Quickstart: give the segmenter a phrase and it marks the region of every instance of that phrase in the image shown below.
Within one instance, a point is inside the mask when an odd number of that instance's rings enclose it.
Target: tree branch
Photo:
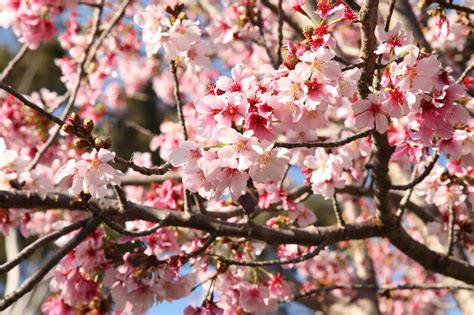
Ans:
[[[391,184],[389,188],[389,189],[396,190],[408,190],[414,187],[418,184],[422,182],[431,172],[435,165],[439,157],[439,153],[435,153],[431,161],[427,166],[423,172],[422,174],[413,180],[409,183],[402,185],[397,185]]]
[[[365,131],[346,138],[341,140],[330,142],[306,142],[292,143],[288,143],[276,142],[274,147],[293,148],[306,147],[311,148],[315,148],[319,147],[324,148],[332,148],[339,147],[357,140],[368,136],[372,133],[372,129],[370,129]]]
[[[7,272],[20,263],[24,260],[31,256],[36,250],[45,245],[57,239],[62,236],[67,234],[79,228],[84,226],[88,222],[89,218],[87,218],[74,223],[35,240],[35,241],[21,250],[15,258],[11,260],[6,262],[0,266],[0,274]]]
[[[323,250],[326,245],[323,241],[322,243],[318,245],[316,249],[308,253],[294,258],[286,259],[279,259],[259,261],[242,261],[238,260],[228,259],[222,256],[212,254],[208,256],[215,257],[222,261],[228,265],[232,265],[252,267],[258,267],[279,265],[283,265],[294,264],[302,262],[313,258],[319,254]]]
[[[28,50],[28,45],[24,44],[17,53],[7,65],[3,70],[0,75],[0,82],[2,82],[8,77],[15,66],[25,55]]]
[[[91,218],[85,227],[65,245],[56,251],[56,253],[39,269],[31,276],[23,282],[23,284],[17,289],[0,300],[0,311],[4,310],[34,288],[44,277],[48,272],[58,264],[61,260],[65,256],[78,245],[94,231],[101,222],[96,218]]]

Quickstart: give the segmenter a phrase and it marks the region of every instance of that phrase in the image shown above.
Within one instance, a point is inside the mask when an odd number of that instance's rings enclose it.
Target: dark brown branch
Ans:
[[[159,175],[152,175],[148,176],[144,175],[125,175],[121,176],[121,184],[122,186],[131,185],[149,185],[153,183],[160,183],[167,180],[180,180],[181,178],[180,174],[174,173],[167,173],[169,174]]]
[[[404,185],[395,185],[391,184],[389,188],[389,189],[396,190],[408,190],[414,187],[418,184],[422,182],[431,172],[435,165],[439,157],[439,153],[436,153],[433,157],[431,161],[427,166],[420,176],[419,176],[413,180],[409,183]]]
[[[187,214],[182,212],[153,208],[129,202],[126,213],[118,213],[118,201],[114,199],[90,200],[90,202],[100,208],[103,214],[111,218],[117,218],[123,220],[143,220],[158,223],[166,219],[164,226],[172,226],[195,229],[211,233],[217,236],[238,237],[264,241],[270,244],[296,244],[308,246],[318,245],[325,240],[328,245],[341,241],[352,239],[365,239],[371,237],[383,236],[385,232],[378,220],[371,220],[361,223],[348,224],[342,229],[336,226],[322,227],[293,228],[276,230],[265,226],[226,222],[201,213],[191,213]],[[0,207],[9,208],[32,208],[84,210],[84,204],[65,194],[32,192],[24,191],[18,192],[0,191]]]
[[[283,13],[282,15],[282,19],[293,29],[297,36],[302,37],[302,33],[303,31],[295,21],[289,16]],[[278,7],[273,4],[268,0],[261,0],[262,5],[263,5],[269,9],[270,11],[276,15],[280,14],[279,13]]]
[[[410,284],[388,285],[382,285],[380,286],[368,284],[355,284],[351,285],[332,285],[324,286],[317,288],[305,291],[292,297],[292,298],[285,301],[284,302],[306,298],[314,295],[335,290],[356,290],[360,291],[365,290],[376,291],[382,294],[388,291],[416,290],[474,290],[474,286],[466,286],[435,284]]]
[[[258,29],[260,38],[259,44],[264,48],[269,59],[274,69],[277,69],[281,63],[278,63],[273,54],[265,39],[264,28],[263,22],[262,13],[259,11],[257,15],[257,19],[256,23],[255,23]]]
[[[0,89],[2,89],[12,95],[28,107],[34,110],[49,120],[61,126],[64,124],[64,121],[46,111],[42,108],[29,100],[10,86],[0,82]]]
[[[431,3],[435,3],[439,4],[442,8],[451,9],[461,12],[464,12],[470,14],[474,14],[474,9],[469,7],[464,6],[452,3],[453,2],[448,2],[444,0],[428,0],[427,2]]]
[[[340,206],[337,200],[337,195],[335,192],[332,200],[333,211],[336,218],[337,225],[341,227],[345,226],[345,222],[343,218],[342,217],[342,212],[340,208]]]
[[[15,66],[25,55],[28,50],[28,45],[24,44],[17,53],[7,65],[3,70],[0,75],[0,82],[2,82],[8,77]]]
[[[62,247],[56,251],[56,253],[39,269],[31,276],[23,282],[19,288],[3,297],[0,301],[0,311],[4,310],[31,290],[45,277],[47,273],[57,265],[61,260],[64,257],[78,245],[94,231],[100,223],[100,220],[92,217],[85,227],[75,236]]]
[[[277,67],[282,64],[283,58],[282,52],[283,42],[283,15],[284,15],[282,6],[283,2],[282,0],[278,0],[278,37],[277,58]]]
[[[185,120],[183,112],[183,106],[180,94],[179,84],[177,72],[177,66],[175,61],[174,60],[170,62],[170,70],[173,78],[174,86],[174,94],[176,102],[178,117],[182,127],[182,130],[184,137],[185,140],[188,140],[188,135],[186,127]]]
[[[36,240],[21,250],[15,258],[5,263],[0,266],[0,274],[7,272],[19,264],[24,260],[31,256],[36,250],[45,245],[59,238],[60,237],[78,229],[83,226],[87,223],[89,218],[76,222],[61,229],[53,232],[42,237]]]
[[[122,227],[122,226],[111,219],[106,215],[103,214],[101,210],[96,204],[90,203],[88,206],[88,208],[91,212],[102,220],[105,224],[118,233],[129,236],[136,237],[146,236],[152,234],[164,226],[165,220],[161,221],[150,228],[144,230],[136,231],[130,231]],[[120,206],[120,201],[119,204]]]
[[[448,228],[448,242],[446,252],[446,256],[448,256],[448,257],[452,255],[455,241],[454,225],[456,217],[454,208],[451,204],[448,208],[449,213]]]
[[[223,262],[228,265],[232,265],[254,267],[258,267],[279,265],[283,265],[294,264],[302,262],[313,258],[319,254],[324,248],[327,245],[323,242],[318,245],[316,249],[304,255],[293,258],[287,259],[279,259],[260,261],[243,261],[230,259],[217,255],[208,255],[217,258]]]
[[[92,35],[91,39],[86,48],[83,56],[77,70],[76,79],[77,80],[72,88],[71,93],[68,99],[64,110],[60,117],[61,120],[65,120],[70,113],[75,103],[78,94],[82,79],[85,73],[85,69],[87,61],[88,55],[95,41],[99,34],[99,26],[103,9],[103,4],[104,0],[101,0],[99,7],[95,8],[95,14],[93,19],[92,28]],[[35,168],[50,146],[52,145],[59,134],[60,128],[62,126],[58,125],[53,131],[50,135],[45,143],[42,147],[37,153],[29,165],[27,169],[30,171]]]
[[[319,147],[324,148],[333,148],[345,145],[354,141],[368,136],[372,133],[372,129],[370,129],[365,131],[346,138],[341,140],[330,142],[306,142],[292,143],[288,143],[276,142],[274,147],[293,148],[306,147],[311,148],[315,148]]]

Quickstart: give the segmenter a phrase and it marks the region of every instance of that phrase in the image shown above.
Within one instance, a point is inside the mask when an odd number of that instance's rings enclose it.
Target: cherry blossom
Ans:
[[[72,194],[77,194],[83,191],[88,193],[97,198],[104,197],[107,193],[107,184],[121,185],[120,184],[119,172],[107,163],[111,161],[115,158],[115,153],[105,149],[101,149],[98,151],[94,149],[91,153],[85,153],[80,157],[83,159],[77,162],[74,160],[70,160],[56,172],[55,181],[57,183],[61,182],[63,179],[72,177],[72,184],[68,191]]]

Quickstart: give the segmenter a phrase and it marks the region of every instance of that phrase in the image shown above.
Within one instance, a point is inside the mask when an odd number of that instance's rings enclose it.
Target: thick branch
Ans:
[[[160,222],[166,219],[164,226],[172,226],[190,228],[208,232],[217,236],[238,237],[264,241],[270,244],[281,244],[318,245],[325,240],[328,245],[341,241],[353,239],[364,239],[372,237],[383,236],[385,231],[377,220],[369,220],[363,223],[347,224],[343,229],[335,226],[282,229],[278,230],[264,226],[234,223],[222,221],[209,216],[198,213],[191,213],[187,214],[182,212],[153,208],[129,202],[125,213],[119,213],[118,200],[102,199],[89,201],[100,208],[103,214],[111,218],[126,220],[144,220],[152,222]],[[54,193],[20,192],[0,191],[0,207],[7,208],[35,208],[58,209],[84,210],[84,204],[67,195]]]

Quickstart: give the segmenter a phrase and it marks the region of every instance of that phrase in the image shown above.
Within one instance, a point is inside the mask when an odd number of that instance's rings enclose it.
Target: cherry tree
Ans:
[[[472,1],[437,0],[224,0],[161,1],[95,0],[0,1],[0,26],[14,33],[21,47],[0,74],[0,229],[5,241],[6,260],[0,266],[5,292],[0,301],[0,310],[17,314],[40,309],[43,314],[143,314],[157,304],[202,292],[201,299],[185,307],[184,314],[268,314],[293,302],[329,314],[442,314],[444,302],[453,300],[466,315],[474,309],[474,267],[471,262],[474,245],[474,121],[472,37],[474,10]],[[16,66],[31,57],[48,41],[57,41],[66,53],[53,61],[61,71],[65,94],[43,89],[25,93],[9,79]],[[145,101],[166,116],[155,133],[129,119],[127,100],[138,98],[149,85],[156,96]],[[108,131],[117,117],[147,138],[148,149],[128,156],[118,150]]]

